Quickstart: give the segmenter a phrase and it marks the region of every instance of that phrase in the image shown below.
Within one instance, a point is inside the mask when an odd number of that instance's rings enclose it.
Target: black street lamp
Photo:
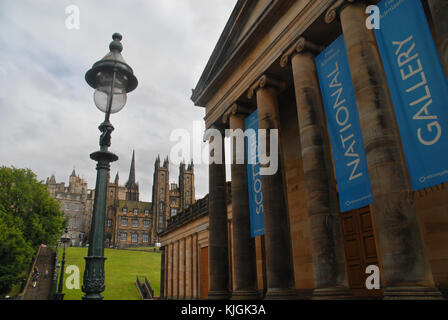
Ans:
[[[95,63],[85,76],[87,83],[95,89],[94,100],[96,107],[105,113],[105,121],[99,125],[99,129],[102,133],[100,137],[100,150],[91,154],[90,158],[97,161],[97,174],[93,212],[89,241],[88,255],[86,261],[82,290],[85,294],[82,300],[103,300],[101,293],[105,290],[104,281],[105,277],[104,268],[104,237],[108,174],[110,170],[110,163],[118,160],[118,156],[108,151],[111,144],[111,134],[114,128],[109,121],[110,114],[118,112],[123,108],[126,102],[127,93],[134,90],[138,84],[137,78],[134,76],[132,68],[126,63],[121,54],[123,47],[121,43],[122,36],[118,33],[112,35],[113,41],[109,44],[110,51],[104,58]]]
[[[68,232],[68,228],[65,228],[65,232],[63,236],[61,237],[60,242],[63,246],[63,253],[60,270],[60,277],[58,287],[58,291],[55,295],[55,300],[63,300],[65,294],[63,293],[64,271],[65,263],[66,245],[70,240],[70,239],[67,234]]]

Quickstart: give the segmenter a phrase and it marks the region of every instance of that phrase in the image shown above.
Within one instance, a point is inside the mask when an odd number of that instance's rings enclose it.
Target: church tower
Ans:
[[[139,201],[139,187],[135,180],[135,151],[134,149],[132,156],[131,166],[130,169],[129,178],[125,186],[126,186],[127,189],[126,194],[126,200],[133,201]]]
[[[158,233],[166,228],[167,219],[169,218],[169,163],[168,157],[164,159],[163,165],[161,165],[160,156],[158,156],[155,162],[154,169],[153,186],[152,199],[153,223],[153,231],[152,233],[155,237]],[[154,241],[157,239],[153,239]]]
[[[187,208],[195,202],[194,174],[194,165],[192,160],[187,168],[184,162],[181,163],[179,169],[179,181],[180,203],[180,212]]]

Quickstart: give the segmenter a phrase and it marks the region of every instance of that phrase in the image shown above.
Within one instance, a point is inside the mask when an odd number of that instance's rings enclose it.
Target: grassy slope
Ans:
[[[105,300],[137,300],[140,298],[135,284],[137,275],[147,277],[157,296],[160,291],[160,264],[161,262],[160,253],[131,251],[127,250],[105,249],[105,255],[107,259],[105,263],[105,267],[106,277],[105,281],[106,289],[102,294]],[[69,290],[64,285],[65,300],[80,300],[83,294],[81,290],[85,263],[84,257],[87,256],[87,248],[79,248],[71,247],[66,249],[66,267],[69,265],[77,265],[80,270],[80,290]],[[70,274],[64,274],[64,281]],[[61,249],[59,259],[63,258]]]

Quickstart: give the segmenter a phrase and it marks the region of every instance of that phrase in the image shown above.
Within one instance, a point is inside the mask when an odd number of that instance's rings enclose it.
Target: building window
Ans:
[[[132,226],[134,227],[138,227],[138,223],[139,225],[138,221],[139,223],[138,219],[132,219]]]
[[[71,204],[67,203],[65,205],[66,210],[69,210],[70,209],[70,205]]]
[[[123,226],[127,226],[128,224],[128,219],[126,218],[122,218],[121,221],[121,225]]]
[[[131,237],[131,241],[134,243],[138,242],[138,234],[136,233],[132,233]]]
[[[108,219],[107,224],[108,227],[112,227],[112,219]]]
[[[189,195],[189,191],[186,192],[186,196],[188,199]]]
[[[175,198],[171,198],[171,205],[175,205],[176,203],[176,199]]]
[[[138,214],[138,210],[136,207],[133,211],[135,216],[136,215]]]
[[[148,227],[150,224],[150,220],[146,219],[144,221],[144,227]]]
[[[159,207],[160,213],[163,213],[164,211],[164,202],[161,202]]]
[[[127,213],[127,208],[123,208],[123,213]]]
[[[164,226],[164,219],[163,215],[160,215],[159,218],[159,229],[162,229]]]
[[[149,235],[147,234],[143,234],[143,243],[148,243],[149,241]]]
[[[145,215],[149,215],[149,210],[147,209],[145,209],[144,213],[145,211]]]
[[[78,221],[76,217],[74,217],[73,220],[73,227],[76,228],[78,227]]]
[[[175,208],[171,208],[171,216],[173,216],[177,215],[177,209]]]
[[[126,241],[127,239],[127,233],[120,233],[120,240],[122,241]]]

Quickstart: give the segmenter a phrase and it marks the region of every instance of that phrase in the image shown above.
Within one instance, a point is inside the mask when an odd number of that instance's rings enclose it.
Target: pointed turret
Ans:
[[[49,180],[49,183],[54,184],[56,184],[56,181],[55,176],[56,175],[52,174]]]
[[[76,177],[75,167],[74,169],[73,167],[73,170],[70,176],[71,177]]]
[[[135,151],[134,149],[132,156],[131,164],[130,169],[129,177],[128,181],[126,185],[128,188],[134,186],[135,184]]]
[[[188,167],[188,171],[193,171],[194,169],[194,164],[192,159],[191,162]]]
[[[118,170],[115,177],[115,180],[114,182],[117,186],[119,182],[119,175]]]
[[[168,168],[169,166],[169,160],[168,156],[167,156],[164,161],[163,166],[164,168]]]
[[[160,155],[158,155],[155,162],[155,168],[159,168],[160,166]]]
[[[127,191],[126,196],[127,194],[127,200],[138,201],[139,195],[139,187],[135,180],[136,175],[135,174],[135,150],[133,150],[133,152],[130,169],[129,178],[126,184]]]

